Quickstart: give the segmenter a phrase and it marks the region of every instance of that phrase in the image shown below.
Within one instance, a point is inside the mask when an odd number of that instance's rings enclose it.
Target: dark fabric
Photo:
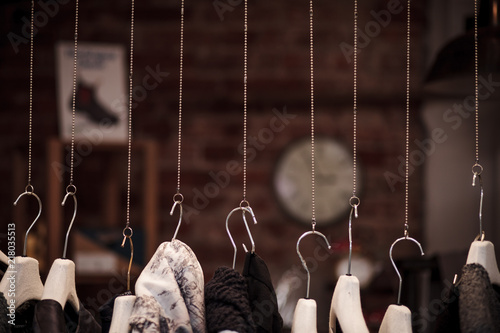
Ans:
[[[281,332],[283,327],[283,321],[281,316],[278,311],[278,305],[275,291],[272,282],[268,268],[264,260],[254,253],[247,252],[245,259],[244,269],[242,274],[245,278],[247,284],[247,288],[252,315],[253,320],[256,326],[256,332],[261,333],[267,333],[271,332],[276,333]]]
[[[341,330],[340,324],[337,318],[336,320],[336,333],[343,333],[342,328]]]
[[[20,305],[16,310],[15,323],[8,332],[13,333],[29,333],[33,332],[33,321],[35,310],[36,304],[40,301],[36,300],[29,300]]]
[[[33,322],[33,332],[38,333],[96,333],[101,332],[101,328],[94,318],[83,306],[80,302],[80,308],[77,313],[70,304],[66,304],[64,311],[58,301],[48,299],[46,300],[42,300],[35,306],[35,314]]]
[[[15,317],[12,318],[8,316],[9,311],[7,302],[3,293],[0,292],[0,333],[29,333],[34,332],[32,328],[34,315],[35,307],[38,302],[37,300],[30,300],[25,302],[18,307],[15,311]]]
[[[9,264],[0,261],[0,272],[2,275],[7,271],[8,265]]]
[[[437,324],[435,330],[436,333],[496,333],[500,333],[500,286],[492,285],[487,272],[484,267],[478,264],[470,264],[463,267],[461,280],[450,291],[448,300],[444,301],[444,310],[437,319]]]
[[[101,332],[104,333],[109,333],[110,328],[112,320],[114,305],[114,303],[117,297],[131,295],[133,294],[129,291],[121,294],[117,295],[116,295],[109,300],[99,308],[99,313],[101,321]]]
[[[8,323],[9,317],[7,316],[8,314],[8,309],[6,300],[3,293],[1,291],[0,293],[0,332],[8,332],[8,329],[9,331],[11,325]]]
[[[441,305],[443,310],[437,318],[434,333],[460,333],[459,304],[458,300],[459,290],[457,285],[453,285],[446,296],[446,299],[442,300],[443,304]]]
[[[233,269],[226,267],[221,267],[216,270],[212,279],[205,285],[205,302],[206,316],[207,332],[212,333],[228,330],[235,331],[241,333],[256,333],[256,328],[252,318],[252,314],[249,301],[246,282],[244,277]]]

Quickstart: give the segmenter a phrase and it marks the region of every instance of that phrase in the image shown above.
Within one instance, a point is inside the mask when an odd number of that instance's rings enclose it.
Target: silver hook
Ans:
[[[328,247],[328,249],[332,249],[325,235],[320,232],[316,231],[308,231],[301,235],[297,241],[296,250],[302,264],[307,273],[307,285],[306,298],[309,298],[310,282],[310,272],[304,259],[300,252],[299,247],[300,242],[305,236],[313,234],[316,234],[322,237],[325,241]]]
[[[348,270],[347,275],[351,276],[352,249],[352,217],[354,212],[354,218],[358,218],[358,209],[357,209],[360,203],[360,199],[356,196],[352,196],[349,200],[349,204],[352,206],[349,217],[349,251],[348,266]]]
[[[17,206],[17,204],[21,197],[25,195],[32,195],[37,199],[39,207],[39,210],[37,215],[27,230],[25,236],[24,247],[23,252],[23,256],[27,256],[27,243],[28,235],[30,231],[40,217],[41,216],[42,208],[42,203],[40,198],[34,192],[34,187],[31,185],[27,185],[25,188],[25,192],[24,192],[18,196],[14,203],[14,206]]]
[[[176,193],[173,197],[174,204],[173,205],[170,212],[170,216],[172,216],[177,205],[179,206],[180,213],[177,227],[172,238],[172,241],[176,239],[179,230],[182,222],[183,212],[183,208],[182,203],[184,199],[183,195],[179,193]]]
[[[399,287],[398,294],[397,305],[400,305],[401,292],[402,288],[402,278],[400,273],[393,259],[392,252],[394,247],[397,242],[404,240],[408,240],[413,242],[417,244],[421,252],[422,257],[424,254],[421,244],[416,240],[415,239],[408,236],[406,236],[398,239],[391,245],[389,253],[390,259],[393,266],[399,278]]]
[[[132,240],[133,230],[128,226],[129,227],[124,228],[122,234],[124,237],[121,246],[123,248],[125,244],[126,239],[130,239],[129,240],[131,252],[128,269],[127,272],[127,291],[130,291],[130,274],[133,261],[134,253],[134,249]],[[128,229],[130,233],[130,234],[125,233]]]
[[[480,197],[479,218],[479,224],[480,230],[479,234],[477,238],[478,239],[484,240],[484,235],[482,219],[483,205],[484,193],[483,188],[483,184],[482,180],[481,175],[483,168],[480,164],[476,163],[475,163],[472,168],[473,178],[472,185],[474,188],[477,184],[476,180],[478,179],[479,180],[480,190]]]
[[[240,206],[232,210],[228,215],[226,219],[226,230],[233,246],[234,251],[233,262],[233,270],[235,267],[235,265],[237,253],[237,248],[233,238],[229,230],[228,224],[230,216],[235,212],[239,210],[242,210],[242,214],[244,223],[252,245],[252,253],[256,252],[255,251],[255,244],[245,216],[245,212],[246,212],[250,213],[253,219],[255,225],[256,223],[257,225],[257,221],[252,209],[248,206],[244,207]]]
[[[65,206],[66,201],[68,197],[68,196],[72,196],[74,200],[74,210],[72,218],[66,234],[63,253],[62,259],[66,259],[67,248],[69,235],[74,222],[76,217],[77,209],[76,188],[76,186],[72,185],[68,185],[66,189],[66,194],[61,204],[63,206]]]

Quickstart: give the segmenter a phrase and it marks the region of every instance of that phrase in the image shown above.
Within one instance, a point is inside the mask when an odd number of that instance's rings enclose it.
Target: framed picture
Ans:
[[[127,142],[128,124],[128,95],[126,91],[127,81],[125,59],[125,48],[121,45],[86,43],[78,43],[75,109],[75,137],[76,141],[87,140],[94,144],[98,144],[102,142]],[[74,42],[61,42],[56,45],[58,110],[60,136],[63,141],[71,140],[73,94]]]

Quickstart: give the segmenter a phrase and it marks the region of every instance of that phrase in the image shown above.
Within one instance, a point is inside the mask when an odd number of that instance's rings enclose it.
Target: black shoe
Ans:
[[[118,117],[113,114],[105,109],[97,100],[95,94],[94,88],[89,86],[84,85],[83,83],[79,82],[77,86],[75,102],[75,107],[76,111],[86,114],[92,121],[99,124],[104,121],[111,125],[115,125],[118,121]],[[72,98],[70,101],[70,110],[72,107]]]

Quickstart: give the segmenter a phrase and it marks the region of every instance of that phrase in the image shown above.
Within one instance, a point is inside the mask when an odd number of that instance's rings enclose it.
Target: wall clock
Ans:
[[[352,155],[344,145],[333,139],[325,137],[317,137],[315,141],[316,160],[315,164],[316,176],[316,218],[318,226],[334,222],[345,216],[350,207],[349,199],[352,195],[352,176],[353,172]],[[273,187],[281,207],[294,219],[307,224],[311,224],[311,139],[307,137],[291,144],[278,159],[273,177]],[[360,188],[359,177],[358,178],[358,188]]]

